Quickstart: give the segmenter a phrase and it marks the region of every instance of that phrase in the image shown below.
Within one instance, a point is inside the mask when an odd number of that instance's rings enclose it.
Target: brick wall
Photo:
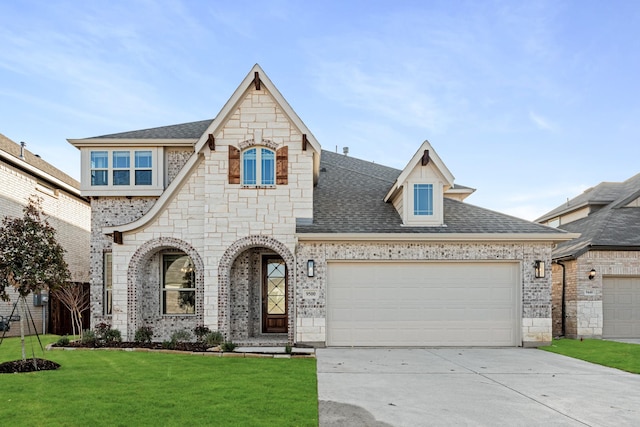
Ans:
[[[90,212],[89,204],[84,200],[29,174],[10,165],[0,161],[0,219],[6,216],[17,217],[23,217],[23,209],[26,205],[30,196],[35,195],[41,197],[43,211],[49,222],[57,231],[56,239],[65,250],[65,258],[72,276],[72,281],[79,282],[89,282]],[[44,315],[42,307],[34,307],[31,296],[28,301],[38,332],[42,334],[42,319]],[[5,316],[10,315],[13,304],[18,296],[14,294],[11,303],[0,302],[0,315]],[[12,335],[19,334],[18,324],[13,324],[11,331]]]
[[[441,243],[315,243],[301,242],[296,249],[297,266],[296,287],[296,341],[324,342],[326,335],[326,299],[327,261],[335,260],[500,260],[521,262],[522,298],[522,344],[551,342],[551,296],[550,245],[534,244],[523,244]],[[547,271],[544,279],[535,279],[533,265],[536,259],[546,260]],[[314,277],[307,277],[305,264],[307,259],[313,259],[317,265]],[[306,290],[315,291],[309,294]],[[312,298],[305,296],[313,294]]]

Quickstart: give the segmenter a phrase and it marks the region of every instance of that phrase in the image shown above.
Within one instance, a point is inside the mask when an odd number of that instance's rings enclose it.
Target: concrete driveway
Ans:
[[[513,348],[495,349],[481,348],[447,348],[443,349],[317,349],[320,426],[441,426],[445,425],[502,426],[607,426],[640,425],[640,376],[534,349]]]

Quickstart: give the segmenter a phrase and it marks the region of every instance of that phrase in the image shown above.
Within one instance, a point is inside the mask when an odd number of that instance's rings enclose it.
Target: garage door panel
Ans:
[[[603,281],[603,338],[640,338],[640,278],[636,277],[605,277]]]
[[[474,345],[497,345],[512,346],[518,344],[519,315],[518,292],[519,263],[434,263],[405,262],[395,263],[329,263],[327,298],[327,344],[337,346],[385,346]]]

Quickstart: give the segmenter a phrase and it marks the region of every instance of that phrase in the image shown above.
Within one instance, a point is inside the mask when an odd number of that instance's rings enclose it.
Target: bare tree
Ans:
[[[56,231],[43,216],[40,197],[32,196],[23,210],[23,217],[5,217],[0,228],[0,299],[4,301],[10,301],[8,290],[9,286],[15,289],[19,295],[18,305],[21,311],[20,322],[22,350],[22,359],[26,360],[24,333],[24,322],[27,317],[26,311],[27,307],[26,298],[30,293],[45,290],[53,290],[70,279],[70,275],[67,264],[64,258],[64,250],[56,239]]]
[[[79,335],[81,340],[83,335],[82,322],[82,312],[89,308],[90,303],[87,297],[87,292],[82,283],[75,283],[69,282],[53,291],[53,295],[62,302],[65,307],[70,311],[72,324],[73,335]]]

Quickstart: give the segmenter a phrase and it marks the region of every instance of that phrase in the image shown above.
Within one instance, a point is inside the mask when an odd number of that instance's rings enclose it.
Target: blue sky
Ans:
[[[326,150],[348,146],[352,156],[402,169],[424,140],[428,139],[459,183],[478,189],[466,202],[532,220],[601,181],[622,181],[640,172],[640,1],[561,1],[262,1],[48,1],[0,1],[0,132],[16,142],[25,141],[28,149],[79,180],[80,155],[66,140],[213,118],[254,64],[258,62]]]

